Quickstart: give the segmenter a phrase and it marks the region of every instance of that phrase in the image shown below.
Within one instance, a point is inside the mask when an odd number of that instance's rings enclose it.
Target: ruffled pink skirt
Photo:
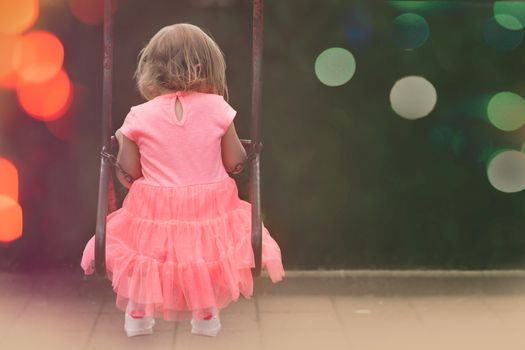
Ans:
[[[253,293],[253,279],[251,271],[255,264],[251,241],[251,204],[239,199],[235,181],[229,177],[217,183],[176,187],[164,187],[149,185],[139,179],[133,184],[120,209],[108,215],[106,237],[106,269],[116,295],[116,306],[124,312],[130,300],[148,316],[161,317],[169,321],[180,321],[198,317],[215,308],[224,309],[229,303],[238,299],[240,294],[249,300]],[[262,269],[266,270],[273,283],[280,281],[285,276],[279,246],[263,225],[262,238]],[[93,266],[95,236],[86,243],[81,262],[85,275],[94,273]]]

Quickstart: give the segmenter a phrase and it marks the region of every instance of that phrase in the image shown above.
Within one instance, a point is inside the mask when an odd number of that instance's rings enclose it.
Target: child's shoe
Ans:
[[[125,315],[125,320],[124,329],[128,337],[132,337],[134,336],[152,334],[155,323],[155,319],[152,317],[145,317],[143,310],[132,309],[132,308],[129,303]]]
[[[201,320],[196,319],[192,317],[191,323],[192,327],[191,332],[193,334],[203,335],[213,337],[217,335],[221,329],[221,325],[219,317],[218,310],[214,309],[212,314],[209,314],[208,316]]]

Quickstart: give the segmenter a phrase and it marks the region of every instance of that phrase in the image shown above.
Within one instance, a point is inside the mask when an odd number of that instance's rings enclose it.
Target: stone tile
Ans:
[[[231,314],[248,313],[255,313],[256,307],[255,308],[256,299],[254,298],[250,299],[246,299],[241,296],[237,301],[234,301],[229,304],[226,308],[222,309],[221,310],[221,315]]]
[[[176,322],[174,321],[167,321],[162,318],[155,318],[155,322],[154,331],[157,332],[175,332],[176,326]]]
[[[337,318],[337,315],[331,309],[330,311],[320,312],[281,312],[271,312],[259,313],[261,329],[276,329],[299,330],[341,330],[341,325]]]
[[[452,330],[449,328],[431,327],[418,336],[419,344],[425,344],[425,349],[432,350],[454,349],[471,350],[492,350],[497,349],[514,350],[523,349],[525,344],[525,338],[517,332],[510,331],[504,328],[493,328],[487,331],[480,331],[476,329],[472,329]]]
[[[487,309],[484,296],[436,296],[426,297],[414,296],[407,299],[408,303],[420,311],[433,311],[442,309],[444,306],[446,307],[450,306],[456,308],[465,310],[474,309]]]
[[[116,305],[116,300],[113,296],[113,298],[107,298],[103,301],[102,302],[101,313],[114,313],[119,314],[117,313],[122,313],[123,311],[119,309]]]
[[[40,310],[35,310],[27,308],[19,315],[13,325],[13,330],[22,332],[25,330],[29,331],[38,330],[46,331],[50,333],[76,331],[89,331],[93,326],[96,319],[97,315],[93,313],[74,313],[51,310],[44,312]]]
[[[492,310],[498,312],[521,312],[525,313],[525,295],[499,295],[497,296],[488,296],[482,299],[487,307]]]
[[[131,337],[127,337],[122,327],[120,330],[108,330],[96,329],[91,336],[87,345],[86,350],[100,350],[104,349],[113,350],[142,350],[146,349],[153,350],[159,349],[166,350],[173,348],[173,331],[156,332],[155,330],[153,334]]]
[[[328,350],[347,350],[351,349],[349,343],[341,330],[319,329],[311,331],[307,331],[295,329],[274,329],[261,329],[262,337],[263,349],[268,350],[288,350],[292,349],[311,350],[327,349]]]
[[[27,349],[50,350],[83,350],[87,342],[89,330],[76,331],[52,330],[46,326],[41,328],[20,328],[1,338],[0,343],[0,348],[3,350],[23,350]]]
[[[238,312],[234,313],[226,313],[223,311],[220,312],[220,318],[222,330],[233,331],[244,331],[257,330],[258,328],[256,318],[256,314],[255,310],[247,312],[241,313]],[[190,321],[177,322],[177,328],[183,331],[190,331],[191,325]]]
[[[268,284],[267,288],[257,288],[257,294],[252,299],[240,298],[221,311],[222,330],[216,338],[191,335],[189,321],[176,323],[157,318],[153,335],[128,338],[123,330],[124,314],[114,306],[115,296],[109,281],[98,279],[85,280],[76,275],[54,272],[46,274],[24,275],[7,275],[0,273],[0,350],[63,349],[164,349],[224,349],[233,350],[245,348],[259,350],[300,349],[391,350],[457,350],[521,350],[525,349],[525,338],[522,334],[525,317],[525,293],[518,290],[517,279],[486,279],[486,289],[480,288],[480,281],[461,277],[449,278],[416,276],[412,278],[399,278],[386,272],[384,276],[368,277],[367,272],[349,279],[326,278],[288,279],[285,284]]]
[[[41,295],[31,299],[27,303],[26,308],[35,312],[39,312],[43,313],[50,312],[79,313],[92,313],[96,314],[100,312],[101,305],[100,300],[95,300],[87,298],[77,297],[62,297],[54,295],[48,296]]]
[[[221,325],[223,330],[240,331],[244,331],[257,330],[258,328],[255,311],[251,312],[239,313],[220,313]]]
[[[277,312],[281,313],[288,312],[325,312],[333,310],[333,307],[329,297],[327,296],[293,295],[295,296],[261,296],[257,298],[259,312]]]
[[[343,324],[353,326],[362,324],[367,325],[389,325],[394,324],[408,326],[416,326],[421,323],[420,319],[415,309],[407,302],[407,298],[391,298],[369,297],[333,297],[334,308],[339,318]]]
[[[239,331],[229,330],[223,328],[216,337],[211,337],[199,335],[191,334],[188,329],[177,329],[177,332],[175,336],[175,350],[197,350],[201,349],[228,350],[246,349],[255,350],[262,350],[262,343],[260,334],[257,329]]]
[[[349,349],[376,350],[410,350],[423,349],[428,350],[427,343],[425,340],[425,329],[422,325],[416,324],[396,323],[393,319],[391,322],[357,322],[345,325],[345,334],[350,344]],[[449,348],[454,350],[457,348]]]
[[[6,335],[10,334],[14,324],[19,316],[19,312],[10,313],[0,312],[0,339]]]
[[[124,313],[119,314],[115,313],[111,314],[99,314],[95,327],[95,332],[122,332],[124,335]],[[154,332],[173,332],[175,329],[175,322],[170,321],[166,321],[161,318],[156,318],[155,321]]]
[[[525,324],[525,311],[496,311],[497,316],[503,323],[505,327],[514,329],[518,329],[522,330]]]
[[[442,328],[453,330],[463,330],[476,329],[481,331],[493,328],[499,328],[504,326],[500,318],[492,311],[487,307],[482,298],[443,298],[436,297],[432,298],[412,298],[409,303],[414,306],[420,318],[423,325],[431,327]]]
[[[462,329],[438,325],[410,324],[393,322],[387,323],[381,322],[358,323],[345,325],[345,331],[351,345],[350,349],[377,350],[404,350],[421,349],[430,350],[457,349],[466,350],[523,349],[515,346],[524,342],[519,340],[520,333],[503,328],[492,328],[488,330],[478,330],[473,327]]]

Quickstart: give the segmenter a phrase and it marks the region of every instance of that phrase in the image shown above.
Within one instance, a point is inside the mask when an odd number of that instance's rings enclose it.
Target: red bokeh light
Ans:
[[[17,76],[16,76],[14,63],[13,56],[18,40],[20,40],[20,36],[14,35],[10,35],[0,34],[0,53],[1,51],[0,60],[0,87],[10,88],[14,88],[16,81]]]
[[[72,85],[68,76],[62,69],[58,74],[48,81],[36,83],[28,82],[21,80],[18,82],[16,88],[18,101],[26,113],[38,120],[49,121],[59,118],[67,111],[71,103],[73,90]]]
[[[18,201],[18,186],[19,188],[18,179],[18,173],[16,168],[14,164],[8,160],[4,158],[0,157],[0,194],[11,198],[15,201]]]
[[[15,240],[21,237],[22,233],[23,221],[22,210],[19,204],[14,200],[10,197],[0,194],[0,242],[10,242]]]
[[[24,35],[21,39],[17,41],[14,51],[13,56],[14,67],[19,77],[26,81],[35,82],[42,82],[48,80],[57,74],[62,66],[64,58],[64,49],[60,40],[54,34],[44,31],[35,31]]]
[[[95,25],[99,24],[103,22],[104,12],[104,0],[69,0],[69,6],[72,13],[78,20],[86,24]],[[112,0],[111,4],[112,6],[112,13],[115,13],[118,7],[118,0]]]
[[[31,27],[37,19],[39,12],[39,0],[0,0],[0,33],[9,34],[18,34],[23,32]]]

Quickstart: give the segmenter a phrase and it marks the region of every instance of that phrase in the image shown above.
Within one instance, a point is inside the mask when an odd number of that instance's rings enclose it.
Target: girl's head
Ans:
[[[137,86],[142,96],[149,100],[159,95],[175,91],[194,91],[218,94],[227,97],[228,93],[226,83],[225,72],[226,66],[223,53],[213,39],[198,27],[190,24],[183,23],[167,26],[158,31],[141,51],[138,58],[138,65],[135,75]]]

